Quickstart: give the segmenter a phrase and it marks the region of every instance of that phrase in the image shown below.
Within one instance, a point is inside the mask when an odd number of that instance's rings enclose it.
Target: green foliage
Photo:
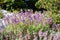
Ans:
[[[29,1],[21,0],[1,0],[0,4],[1,6],[1,8],[8,10],[14,11],[12,10],[20,10],[22,8],[29,8],[37,10],[36,9],[44,8],[50,11],[58,13],[56,12],[58,12],[57,8],[60,9],[60,0],[51,0],[53,1],[49,0],[27,0]]]
[[[55,23],[60,24],[60,14],[57,14],[50,11],[48,11],[46,12],[47,16],[52,17]]]
[[[58,0],[57,3],[58,10],[60,10],[60,0]]]
[[[0,4],[4,3],[4,0],[0,0]]]
[[[38,1],[37,1],[35,5],[38,9],[43,8],[47,9],[48,10],[53,12],[57,12],[57,5],[56,7],[57,3],[57,0],[40,0]]]
[[[27,6],[25,7],[32,9],[36,9],[35,4],[38,0],[29,0],[27,1],[23,1],[25,2]]]
[[[2,8],[6,10],[12,10],[10,11],[19,10],[22,8],[25,9],[23,8],[27,8],[36,9],[35,5],[36,1],[39,1],[37,0],[27,0],[29,1],[21,0],[5,0],[1,1],[3,3],[0,3],[1,7]]]
[[[1,3],[1,8],[5,9],[6,10],[12,10],[10,11],[17,10],[19,8],[20,10],[21,7],[25,7],[25,4],[23,0],[4,0],[2,4]]]
[[[4,0],[4,3],[9,2],[14,2],[16,0]]]
[[[3,13],[0,12],[0,18],[3,18],[4,17]]]

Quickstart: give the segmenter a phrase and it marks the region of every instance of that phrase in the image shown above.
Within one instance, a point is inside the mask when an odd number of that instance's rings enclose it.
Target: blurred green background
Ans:
[[[24,9],[24,8],[28,9],[29,7],[29,9],[38,10],[41,8],[47,9],[47,10],[56,12],[56,11],[60,9],[60,0],[51,0],[53,1],[49,0],[0,0],[0,5],[2,9],[9,10],[18,10],[22,8]]]

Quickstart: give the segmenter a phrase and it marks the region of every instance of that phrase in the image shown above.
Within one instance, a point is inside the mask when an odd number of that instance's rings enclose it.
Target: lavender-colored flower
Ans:
[[[26,16],[30,15],[26,10],[25,15]]]
[[[40,16],[39,14],[34,14],[34,16],[33,16],[35,20],[38,20]]]
[[[39,37],[42,37],[43,33],[41,29],[38,33]]]
[[[47,31],[43,33],[44,38],[42,39],[44,40],[48,40],[48,32]]]
[[[53,24],[53,20],[50,16],[47,20],[47,22],[50,26],[51,25]]]
[[[24,15],[25,17],[25,13],[21,12],[20,14],[19,12],[19,17],[23,16]]]
[[[12,24],[12,19],[11,21],[12,17],[13,16],[7,16],[6,19],[8,23],[8,24]]]
[[[5,16],[5,17],[9,24],[9,20],[10,16],[9,15]]]
[[[55,30],[58,30],[58,25],[54,23],[52,26]]]
[[[20,22],[19,21],[19,20],[15,18],[14,21],[16,23]]]
[[[22,22],[25,22],[25,18],[26,17],[22,16],[21,17]]]
[[[35,21],[42,23],[42,20],[39,14],[34,14],[32,15],[33,21],[34,21],[37,22]]]
[[[35,32],[33,32],[34,38],[33,40],[38,40],[37,37],[37,33]]]
[[[32,20],[32,16],[30,14],[28,17],[28,20]]]
[[[27,34],[24,36],[25,40],[29,40],[31,38],[30,34]]]

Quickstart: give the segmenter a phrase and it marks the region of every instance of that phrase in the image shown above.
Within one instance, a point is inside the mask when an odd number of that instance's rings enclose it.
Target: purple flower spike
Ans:
[[[38,14],[34,14],[33,18],[34,16],[34,20],[36,20],[41,23],[42,23],[42,19],[40,15]]]
[[[27,12],[25,12],[25,16],[28,16],[30,14]]]
[[[53,24],[52,27],[57,30],[58,29],[58,25],[57,24]]]
[[[9,20],[10,16],[8,15],[5,17],[9,24],[10,21]]]
[[[14,21],[16,23],[20,22],[19,21],[19,20],[15,18]]]
[[[28,19],[28,20],[32,20],[32,18],[29,14]]]
[[[38,33],[39,37],[42,37],[43,33],[41,29]]]
[[[22,23],[23,22],[25,22],[25,16],[21,16]]]
[[[51,25],[53,24],[53,19],[51,17],[47,19],[48,24]]]
[[[39,20],[40,15],[39,14],[35,14],[33,15],[34,19],[35,20]]]

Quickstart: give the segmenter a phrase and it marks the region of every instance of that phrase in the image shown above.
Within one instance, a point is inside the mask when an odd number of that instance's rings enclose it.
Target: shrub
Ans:
[[[41,8],[47,9],[48,11],[57,12],[57,0],[51,0],[53,1],[49,0],[38,0],[35,5],[36,7],[36,8],[40,9]]]

